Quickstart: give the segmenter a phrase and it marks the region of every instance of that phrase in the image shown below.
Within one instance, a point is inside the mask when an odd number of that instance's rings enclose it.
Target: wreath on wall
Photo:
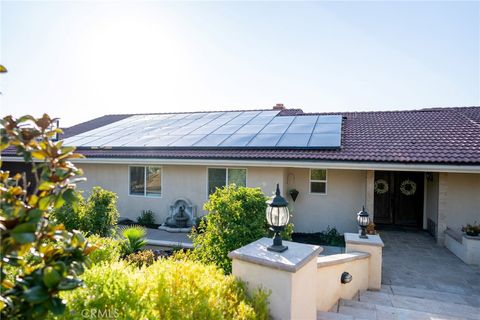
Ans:
[[[400,186],[400,190],[404,195],[409,196],[414,195],[416,191],[417,187],[416,183],[414,181],[407,179],[402,182]]]
[[[388,192],[389,188],[388,182],[386,180],[382,179],[379,179],[374,182],[374,190],[376,194],[384,194]]]

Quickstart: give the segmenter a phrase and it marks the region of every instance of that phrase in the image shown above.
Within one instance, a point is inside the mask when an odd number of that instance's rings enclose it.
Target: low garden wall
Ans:
[[[360,239],[358,234],[345,234],[346,253],[326,256],[318,256],[322,251],[322,247],[287,241],[283,243],[290,248],[281,253],[266,250],[273,240],[264,238],[231,252],[229,256],[233,261],[233,274],[247,283],[248,290],[254,293],[257,288],[261,287],[271,292],[269,300],[272,319],[316,319],[317,311],[329,311],[341,298],[351,299],[359,292],[367,290],[379,290],[381,286],[382,256],[383,243],[379,236],[371,236],[367,239]],[[351,281],[343,284],[341,280],[344,271],[351,275]]]
[[[463,261],[467,264],[480,265],[480,236],[468,236],[459,232],[457,232],[449,228],[445,232],[445,246],[453,253]]]
[[[341,254],[332,255],[317,258],[317,265],[316,282],[318,290],[316,302],[318,311],[328,311],[336,304],[339,299],[351,299],[360,291],[364,291],[368,289],[370,254],[361,252],[352,252]],[[340,280],[344,272],[348,272],[352,277],[351,283],[342,284]]]

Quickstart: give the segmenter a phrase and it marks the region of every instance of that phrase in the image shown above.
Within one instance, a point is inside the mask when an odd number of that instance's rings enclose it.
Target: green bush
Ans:
[[[294,233],[292,236],[294,241],[298,242],[303,243],[318,245],[334,246],[345,247],[344,236],[338,232],[336,228],[328,226],[326,230],[320,232],[314,233]]]
[[[146,227],[155,227],[155,219],[153,211],[149,210],[143,210],[141,214],[137,219],[138,224],[139,224]]]
[[[104,237],[111,235],[117,223],[119,215],[116,205],[117,195],[113,192],[105,190],[100,187],[94,187],[87,201],[85,208],[85,216],[88,220],[89,231],[93,234],[96,234]]]
[[[137,252],[146,245],[145,235],[146,237],[146,231],[143,227],[137,226],[133,226],[131,227],[124,227],[121,231],[121,235],[125,238],[121,245],[121,250],[122,256],[126,256],[133,253]]]
[[[93,264],[97,264],[103,262],[107,262],[111,263],[119,260],[121,256],[121,248],[122,240],[117,239],[109,237],[101,237],[97,235],[92,235],[87,238],[88,242],[97,247],[97,249],[91,253],[90,252],[89,258]]]
[[[81,319],[82,310],[108,312],[116,319],[220,319],[268,319],[267,293],[259,290],[251,297],[247,295],[245,286],[232,276],[225,276],[222,271],[212,266],[207,266],[200,263],[188,260],[180,261],[162,259],[153,263],[152,266],[139,268],[124,261],[120,261],[109,265],[105,264],[96,265],[85,272],[84,277],[85,287],[61,295],[67,302],[67,309],[60,319]]]
[[[50,219],[53,223],[58,224],[63,224],[68,231],[77,230],[84,231],[84,218],[85,210],[84,208],[85,202],[83,198],[80,194],[77,194],[76,199],[76,204],[74,205],[67,203],[63,204],[60,208],[54,209],[50,214]]]
[[[86,201],[80,196],[75,206],[66,204],[59,208],[52,211],[51,218],[56,224],[64,224],[68,230],[79,230],[87,234],[96,234],[104,237],[111,236],[116,225],[119,215],[116,206],[117,197],[115,193],[98,187],[94,187],[90,195]]]
[[[231,261],[227,256],[229,252],[261,238],[267,235],[265,214],[267,205],[265,196],[259,188],[238,187],[234,185],[230,185],[220,189],[210,196],[204,207],[208,212],[206,219],[200,222],[200,229],[204,231],[202,233],[192,232],[192,236],[195,249],[192,255],[197,259],[205,263],[213,263],[220,267],[227,273],[231,273]]]
[[[155,254],[150,250],[142,250],[135,253],[130,254],[125,257],[125,260],[137,266],[137,267],[148,266],[152,264],[156,259]]]

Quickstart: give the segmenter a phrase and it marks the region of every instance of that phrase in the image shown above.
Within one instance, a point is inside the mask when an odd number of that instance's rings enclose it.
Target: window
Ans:
[[[161,167],[149,166],[129,166],[130,174],[130,179],[129,194],[134,195],[156,197],[161,197]]]
[[[325,169],[311,169],[310,172],[310,193],[322,194],[326,194],[327,188],[327,170]]]
[[[225,186],[233,183],[239,186],[246,186],[246,169],[226,168],[208,168],[208,194],[211,194],[215,192],[216,188],[221,188]]]

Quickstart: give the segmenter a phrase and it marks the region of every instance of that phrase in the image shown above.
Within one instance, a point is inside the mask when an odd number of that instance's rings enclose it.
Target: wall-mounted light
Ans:
[[[347,272],[343,272],[341,276],[341,282],[342,284],[346,284],[351,282],[353,278],[352,275]]]

